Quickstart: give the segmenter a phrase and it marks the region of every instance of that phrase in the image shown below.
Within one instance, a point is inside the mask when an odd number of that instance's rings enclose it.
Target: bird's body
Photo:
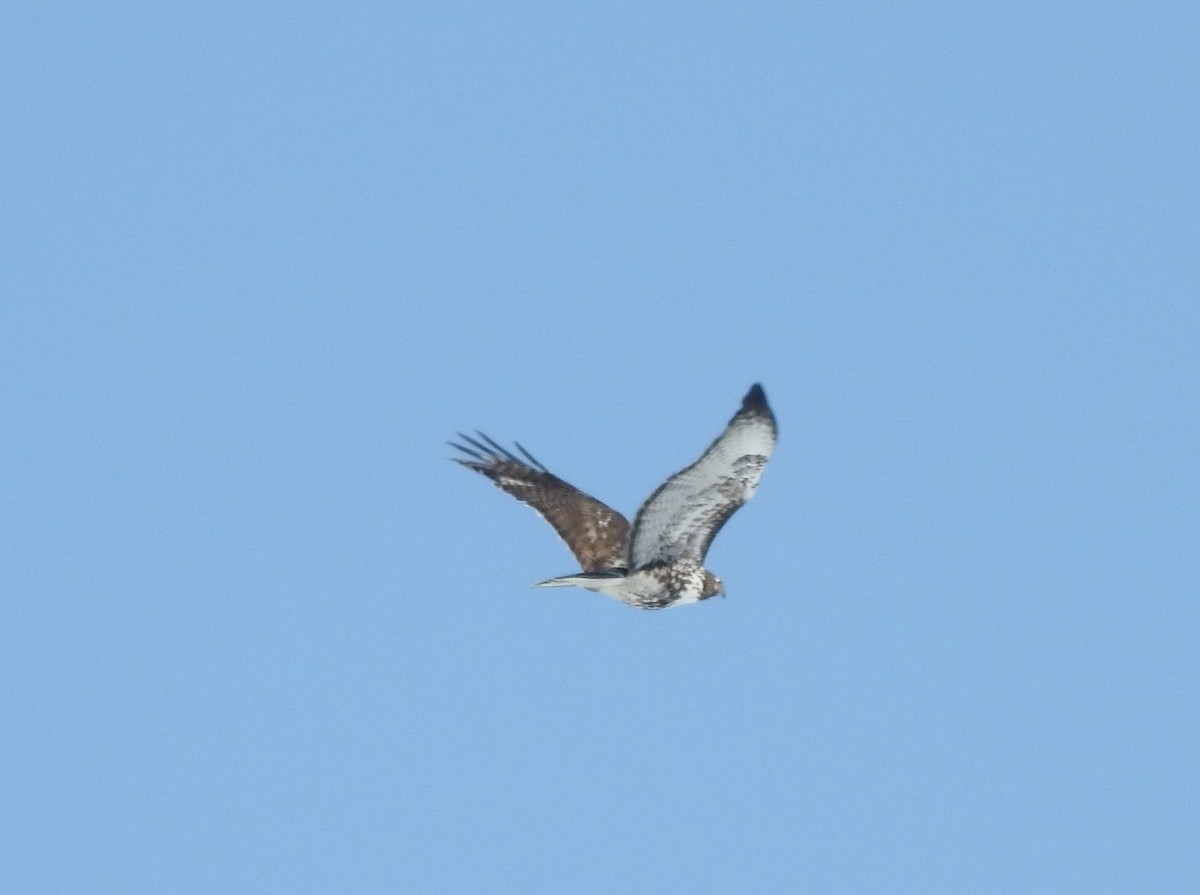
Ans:
[[[674,563],[638,568],[631,570],[615,569],[608,573],[583,573],[555,578],[539,582],[536,587],[577,586],[613,597],[638,608],[658,609],[691,603],[724,593],[720,581],[695,560],[681,560]]]
[[[479,439],[461,436],[466,443],[452,445],[468,456],[456,461],[492,479],[497,486],[531,506],[551,524],[581,564],[581,572],[540,582],[538,586],[577,586],[614,597],[636,608],[656,609],[696,602],[725,592],[719,579],[703,566],[710,543],[729,517],[753,495],[777,438],[777,426],[760,385],[754,385],[743,399],[742,406],[723,432],[694,463],[667,479],[641,506],[631,526],[623,515],[553,475],[517,443],[520,457],[480,433]]]

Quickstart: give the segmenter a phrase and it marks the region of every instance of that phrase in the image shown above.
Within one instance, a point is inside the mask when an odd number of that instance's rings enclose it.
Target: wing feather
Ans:
[[[552,526],[586,572],[626,567],[630,525],[626,518],[611,508],[552,474],[519,443],[515,443],[520,457],[478,431],[477,438],[458,433],[463,443],[449,442],[467,458],[454,458],[456,462],[489,478],[501,489],[530,506]]]
[[[640,568],[653,562],[673,562],[684,558],[702,562],[715,536],[736,510],[746,503],[756,490],[777,438],[777,426],[760,385],[755,384],[745,396],[741,407],[723,432],[694,463],[672,476],[651,495],[638,511],[633,524],[629,554],[630,568]]]

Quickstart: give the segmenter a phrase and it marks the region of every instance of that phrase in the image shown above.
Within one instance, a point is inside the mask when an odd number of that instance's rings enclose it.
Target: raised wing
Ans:
[[[672,476],[651,495],[638,512],[633,525],[630,549],[630,568],[639,568],[653,562],[671,562],[686,558],[702,562],[714,537],[732,514],[753,495],[777,439],[777,426],[760,384],[755,384],[744,397],[742,405],[723,432],[696,462]]]
[[[577,489],[551,473],[518,443],[516,447],[523,457],[518,457],[481,432],[478,439],[458,433],[464,444],[449,443],[467,455],[467,459],[454,458],[457,462],[486,476],[504,491],[532,507],[552,526],[579,562],[584,572],[627,567],[630,525],[625,517],[598,500]]]

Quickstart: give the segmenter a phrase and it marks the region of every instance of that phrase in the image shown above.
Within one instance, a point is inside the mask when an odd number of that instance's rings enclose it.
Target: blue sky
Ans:
[[[1195,4],[105,4],[16,4],[0,11],[4,179],[0,239],[0,465],[3,712],[0,889],[21,893],[407,892],[1194,892],[1200,885],[1200,471],[1200,189]],[[533,591],[531,582],[574,570],[568,554],[535,515],[451,462],[445,441],[461,428],[519,440],[560,475],[627,513],[716,436],[753,381],[762,381],[780,422],[780,442],[757,497],[726,526],[708,557],[729,598],[651,614],[578,590]]]

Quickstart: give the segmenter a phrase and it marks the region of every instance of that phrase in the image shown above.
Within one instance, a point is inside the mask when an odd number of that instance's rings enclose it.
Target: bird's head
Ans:
[[[707,599],[718,595],[724,598],[725,592],[721,580],[710,572],[705,571],[700,599]]]

